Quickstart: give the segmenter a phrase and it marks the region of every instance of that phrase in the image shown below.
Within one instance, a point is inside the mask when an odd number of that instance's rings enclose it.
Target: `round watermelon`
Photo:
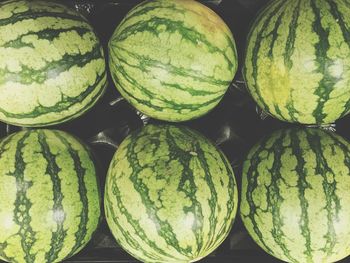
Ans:
[[[270,254],[286,262],[304,263],[318,262],[329,263],[338,261],[350,255],[350,143],[338,135],[318,129],[301,129],[293,128],[278,131],[265,138],[252,148],[243,166],[243,173],[240,211],[243,222],[251,236],[261,248]]]
[[[21,126],[46,126],[61,123],[80,116],[93,106],[102,95],[106,86],[106,75],[104,54],[99,41],[87,20],[78,13],[60,4],[49,1],[12,0],[0,3],[0,121]]]
[[[347,0],[273,0],[263,9],[255,21],[249,34],[245,58],[244,75],[249,91],[256,102],[264,111],[281,120],[289,122],[295,122],[305,124],[329,124],[349,113],[350,109],[350,70],[348,66],[350,62],[350,37],[349,33],[350,23],[350,6]]]
[[[227,26],[217,14],[207,7],[193,0],[156,0],[143,2],[130,11],[114,32],[109,42],[109,50],[110,56],[109,63],[112,77],[118,90],[136,109],[149,116],[157,119],[175,122],[185,121],[202,116],[215,107],[221,100],[232,80],[237,69],[237,55],[235,43],[232,34]]]
[[[0,259],[15,263],[59,262],[72,256],[82,249],[87,244],[98,225],[100,218],[100,195],[97,181],[95,165],[87,148],[76,139],[65,132],[53,130],[29,130],[13,134],[1,140],[0,147]]]
[[[230,164],[222,152],[204,137],[187,128],[167,125],[154,126],[150,125],[139,131],[134,132],[125,139],[119,147],[109,167],[105,190],[105,208],[107,222],[114,236],[120,245],[134,257],[144,262],[194,262],[206,256],[217,248],[228,235],[234,220],[237,208],[237,188],[235,178]]]

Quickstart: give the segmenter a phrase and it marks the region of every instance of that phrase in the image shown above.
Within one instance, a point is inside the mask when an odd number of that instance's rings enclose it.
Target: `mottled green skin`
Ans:
[[[237,70],[237,55],[235,43],[231,31],[220,17],[207,7],[193,0],[156,0],[154,1],[145,1],[130,11],[115,31],[109,43],[110,58],[109,63],[114,83],[121,94],[138,110],[151,117],[158,119],[175,122],[184,121],[202,116],[215,107],[221,100],[232,80]]]
[[[283,121],[307,124],[326,124],[331,123],[349,113],[350,109],[350,5],[348,0],[273,0],[262,11],[255,21],[248,38],[244,69],[244,74],[250,93],[261,108],[275,117]]]
[[[100,195],[97,182],[95,166],[88,149],[72,136],[62,131],[48,130],[32,130],[15,133],[3,139],[0,144],[0,259],[14,263],[59,262],[74,255],[85,246],[96,229],[100,219]]]
[[[149,125],[139,131],[133,133],[123,141],[112,160],[108,173],[105,189],[105,208],[108,225],[119,244],[134,257],[144,262],[194,262],[206,256],[217,248],[227,236],[231,228],[236,214],[238,197],[236,183],[232,169],[228,161],[221,151],[205,138],[187,128],[164,125],[157,126]]]
[[[287,129],[278,131],[265,138],[252,148],[243,166],[242,191],[240,211],[243,222],[253,239],[268,253],[286,262],[329,263],[338,261],[350,255],[350,144],[338,135],[318,129]]]
[[[62,5],[48,1],[31,1],[19,0],[17,1],[8,1],[0,3],[0,120],[9,123],[22,126],[46,126],[61,123],[80,116],[93,106],[102,95],[106,86],[105,60],[102,48],[92,28],[80,14]]]

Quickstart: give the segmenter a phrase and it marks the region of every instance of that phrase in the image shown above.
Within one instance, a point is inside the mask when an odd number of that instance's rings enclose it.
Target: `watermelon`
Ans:
[[[264,8],[256,19],[249,33],[244,65],[244,76],[250,93],[262,110],[283,121],[306,124],[330,124],[349,113],[350,109],[350,71],[348,66],[350,62],[350,19],[350,6],[347,0],[273,0]]]
[[[187,128],[168,125],[149,125],[144,128],[131,134],[122,142],[112,160],[108,172],[105,189],[105,209],[107,222],[114,236],[123,249],[136,258],[144,262],[194,262],[206,256],[217,248],[228,235],[235,217],[237,206],[237,188],[235,178],[230,164],[222,152],[203,136]]]
[[[266,137],[251,149],[246,160],[243,165],[243,171],[240,213],[245,226],[253,239],[268,253],[286,262],[310,263],[315,262],[335,262],[349,256],[350,250],[350,143],[338,135],[323,130],[310,128],[306,129],[292,128],[277,131]]]
[[[59,262],[74,255],[86,245],[98,225],[100,218],[100,194],[97,181],[95,165],[89,150],[74,137],[64,132],[55,130],[29,130],[15,133],[1,140],[0,147],[0,259],[14,263]]]
[[[13,0],[0,3],[0,120],[14,125],[35,127],[52,125],[64,122],[80,116],[93,106],[102,95],[106,86],[106,75],[104,54],[102,47],[93,30],[85,18],[75,11],[61,4],[48,1],[41,1]]]
[[[215,107],[221,100],[232,80],[237,69],[237,53],[234,39],[230,30],[220,17],[210,9],[198,2],[191,0],[155,0],[143,2],[130,11],[116,29],[109,42],[109,62],[111,74],[116,87],[124,98],[138,110],[146,115],[157,119],[175,122],[184,121],[200,117]]]

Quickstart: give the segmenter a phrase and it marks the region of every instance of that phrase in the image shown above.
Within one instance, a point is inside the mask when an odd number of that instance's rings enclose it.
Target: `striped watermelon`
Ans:
[[[317,262],[335,262],[350,255],[350,143],[335,134],[318,129],[300,129],[292,128],[278,131],[265,138],[252,148],[243,166],[242,190],[240,211],[242,219],[248,231],[255,241],[268,253],[286,262],[310,263]]]
[[[0,259],[10,262],[17,263],[59,262],[74,255],[86,245],[99,222],[100,214],[100,199],[95,167],[88,149],[72,136],[64,132],[52,130],[32,130],[18,132],[3,139],[0,144]]]
[[[348,0],[273,0],[262,11],[255,22],[248,37],[248,42],[245,59],[244,74],[250,93],[260,107],[278,119],[289,122],[296,122],[306,124],[329,124],[349,113],[350,109],[350,20],[350,6]]]
[[[109,63],[114,83],[121,94],[138,110],[151,117],[158,119],[175,122],[189,120],[203,115],[212,109],[220,102],[235,74],[237,67],[237,56],[235,43],[232,34],[227,26],[218,15],[204,5],[192,0],[156,0],[143,2],[130,11],[115,31],[109,42],[109,50],[110,56]]]
[[[237,188],[232,168],[223,153],[204,137],[187,128],[165,125],[156,126],[150,125],[139,131],[133,133],[122,142],[115,155],[109,168],[105,190],[105,203],[106,219],[111,230],[120,245],[135,258],[145,262],[194,262],[206,256],[218,247],[227,236],[231,228],[237,210]]]
[[[0,120],[9,123],[22,126],[46,126],[61,123],[76,118],[91,108],[102,95],[105,89],[106,83],[105,61],[102,48],[95,34],[85,18],[76,12],[60,4],[48,1],[40,1],[12,0],[0,3]]]

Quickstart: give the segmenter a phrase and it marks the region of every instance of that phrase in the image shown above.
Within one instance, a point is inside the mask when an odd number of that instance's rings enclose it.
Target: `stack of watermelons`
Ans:
[[[88,20],[74,9],[53,1],[31,0],[9,0],[0,3],[0,121],[24,129],[0,139],[0,259],[10,262],[57,262],[68,259],[85,247],[101,221],[103,192],[104,214],[110,230],[120,246],[132,256],[144,262],[194,262],[208,256],[227,238],[233,225],[238,207],[238,191],[232,164],[221,150],[210,140],[191,128],[163,122],[182,122],[199,118],[213,110],[222,100],[238,69],[238,58],[235,41],[229,28],[217,13],[195,0],[162,0],[144,1],[129,11],[110,37],[107,47],[103,47]],[[248,153],[242,166],[240,214],[247,231],[260,247],[278,259],[289,262],[334,262],[350,256],[350,143],[330,129],[335,121],[350,112],[350,4],[345,0],[272,0],[258,15],[247,38],[242,72],[248,92],[264,113],[286,122],[296,123],[293,127],[276,131],[260,140]],[[117,146],[106,176],[101,174],[93,151],[80,139],[52,126],[72,121],[89,111],[106,92],[109,76],[122,97],[140,113],[159,121],[132,132]]]
[[[90,150],[76,138],[62,131],[39,129],[26,129],[1,139],[0,145],[0,258],[9,262],[59,262],[74,255],[86,245],[99,224],[101,211],[100,188],[97,179],[97,168]],[[75,11],[56,2],[38,1],[7,1],[0,3],[0,119],[6,123],[29,127],[42,127],[64,122],[81,115],[91,108],[102,95],[106,86],[106,71],[103,50],[92,28],[84,17]]]

